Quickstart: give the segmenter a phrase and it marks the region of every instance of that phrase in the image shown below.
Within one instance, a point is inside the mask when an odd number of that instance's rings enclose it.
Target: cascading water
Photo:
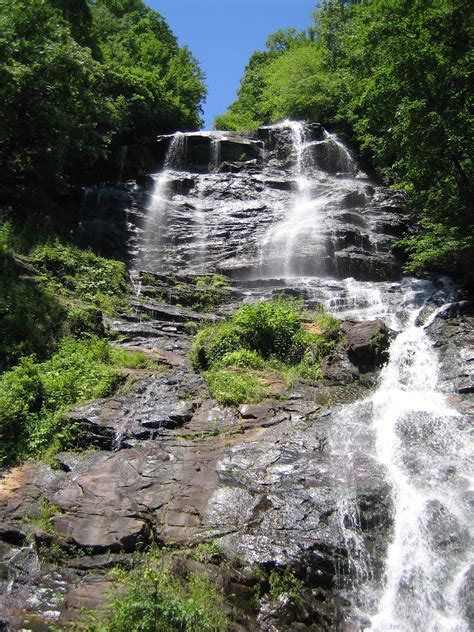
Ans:
[[[287,277],[293,276],[298,272],[295,262],[295,254],[299,249],[304,247],[302,242],[309,237],[314,250],[312,257],[316,262],[325,256],[326,252],[322,227],[324,220],[323,210],[329,200],[328,195],[322,195],[315,199],[311,194],[314,177],[315,166],[306,135],[304,125],[300,122],[286,120],[271,128],[275,130],[289,130],[292,150],[291,154],[294,164],[292,170],[294,180],[292,187],[294,194],[282,220],[270,228],[263,240],[260,249],[260,268],[264,275],[267,261],[271,260],[271,274]],[[275,265],[274,253],[278,253],[278,259],[279,265]]]
[[[469,628],[460,602],[463,586],[472,558],[472,508],[469,504],[469,477],[471,472],[472,444],[462,416],[448,405],[445,395],[438,390],[439,363],[428,334],[429,328],[439,314],[449,308],[449,301],[439,307],[423,325],[418,322],[424,306],[435,290],[430,283],[406,280],[398,293],[398,303],[388,308],[371,289],[373,316],[384,316],[392,328],[400,332],[392,343],[389,362],[383,370],[379,386],[371,398],[345,407],[336,415],[331,437],[332,465],[337,472],[341,532],[348,551],[348,566],[341,572],[341,585],[358,609],[361,628],[380,632],[414,632],[420,630],[435,632],[466,632]],[[382,568],[371,552],[373,545],[365,541],[358,498],[358,481],[377,468],[390,486],[393,509],[385,508],[392,515],[393,527]],[[360,287],[359,294],[364,306],[368,302]],[[335,306],[342,313],[347,305]],[[451,300],[447,291],[445,301]]]
[[[158,175],[154,176],[155,181],[151,196],[151,200],[149,205],[143,230],[144,237],[137,268],[152,269],[157,267],[162,255],[162,251],[166,237],[165,233],[167,220],[168,207],[170,203],[170,188],[173,171],[181,167],[184,162],[186,154],[186,135],[178,131],[172,138],[167,153],[163,169]]]
[[[359,614],[354,620],[357,628],[382,632],[447,631],[466,632],[469,626],[458,602],[472,550],[466,476],[469,468],[468,439],[463,420],[438,390],[438,360],[429,338],[430,321],[418,324],[423,307],[435,290],[432,283],[407,279],[392,281],[399,271],[389,246],[402,227],[392,204],[357,168],[347,148],[335,136],[320,128],[309,132],[304,124],[288,121],[262,129],[265,163],[259,171],[250,159],[247,168],[236,151],[236,173],[221,173],[221,144],[226,138],[222,133],[193,135],[194,151],[204,155],[196,170],[186,162],[187,134],[173,136],[164,170],[156,179],[144,229],[141,267],[155,271],[166,271],[163,247],[174,248],[174,261],[187,271],[223,271],[248,283],[248,300],[271,295],[275,288],[288,287],[304,296],[310,304],[323,303],[341,318],[360,320],[382,318],[396,332],[388,363],[373,396],[340,408],[334,415],[330,445],[342,543],[347,552],[347,561],[340,570],[339,587]],[[373,513],[385,516],[377,542],[366,535],[367,507],[373,500],[364,497],[361,507],[360,488],[366,488],[370,471],[374,477],[374,486],[387,492]],[[170,184],[177,178],[188,178],[188,195]],[[232,139],[244,152],[259,141]],[[167,231],[168,225],[175,228],[172,238]]]
[[[459,414],[449,406],[444,395],[437,390],[439,368],[436,353],[427,334],[428,325],[417,325],[418,309],[411,312],[406,326],[393,343],[390,352],[390,360],[383,372],[380,386],[373,398],[377,457],[386,470],[393,492],[394,512],[394,527],[385,565],[385,583],[376,614],[372,618],[370,629],[380,631],[390,630],[419,631],[468,630],[458,602],[462,579],[472,557],[472,515],[469,510],[466,475],[469,471],[469,440]]]

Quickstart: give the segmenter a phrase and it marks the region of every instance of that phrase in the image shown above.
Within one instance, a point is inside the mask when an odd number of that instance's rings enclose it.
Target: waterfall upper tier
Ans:
[[[88,214],[93,214],[96,227],[98,210],[106,219],[123,220],[118,209],[125,211],[128,231],[123,231],[123,224],[108,238],[113,242],[119,233],[128,236],[129,257],[135,259],[136,267],[155,272],[223,272],[239,279],[285,278],[299,276],[377,280],[398,278],[400,266],[393,249],[394,242],[403,232],[399,200],[394,194],[370,181],[359,169],[350,152],[336,136],[326,131],[321,125],[285,121],[279,124],[263,127],[246,137],[233,132],[218,131],[181,133],[160,137],[157,142],[164,159],[153,175],[142,178],[138,184],[123,185],[116,192],[109,188],[105,194],[89,190],[83,210],[82,228],[87,228]]]

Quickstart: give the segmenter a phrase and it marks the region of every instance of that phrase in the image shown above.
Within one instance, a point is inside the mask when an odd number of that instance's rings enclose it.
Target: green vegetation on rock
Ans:
[[[227,286],[228,280],[222,275],[214,274],[190,276],[169,275],[165,278],[151,273],[142,271],[139,276],[143,286],[140,294],[145,297],[202,312],[207,312],[224,303],[230,298],[230,292]]]
[[[162,366],[145,354],[112,347],[106,336],[102,313],[113,314],[116,310],[128,308],[128,289],[124,263],[107,259],[55,240],[39,244],[20,253],[15,249],[25,241],[22,235],[14,232],[10,223],[4,221],[0,226],[0,261],[2,268],[0,285],[0,464],[5,465],[26,458],[47,457],[66,447],[75,445],[74,426],[65,421],[65,412],[77,404],[113,393],[122,380],[121,368],[161,370]]]
[[[254,53],[249,60],[236,101],[214,122],[217,128],[244,130],[285,118],[308,119],[332,126],[356,147],[364,167],[375,172],[385,182],[404,195],[409,213],[407,218],[410,230],[399,242],[408,255],[407,272],[419,272],[428,269],[465,274],[473,283],[474,233],[471,209],[473,173],[472,154],[473,136],[472,97],[473,3],[466,0],[382,0],[362,2],[358,0],[325,0],[318,5],[308,32],[280,31],[267,40],[267,51]]]
[[[268,374],[279,375],[284,382],[292,381],[298,377],[313,380],[322,378],[321,359],[332,351],[340,338],[339,321],[322,311],[309,315],[304,313],[302,304],[293,300],[278,298],[273,300],[246,305],[236,311],[230,319],[203,328],[197,335],[190,350],[190,356],[194,369],[204,371],[211,395],[224,405],[235,405],[259,401],[272,393],[266,386]]]
[[[189,573],[184,581],[175,577],[172,571],[171,560],[166,558],[158,551],[153,550],[145,554],[139,568],[132,571],[119,573],[117,578],[124,588],[111,603],[110,615],[104,623],[91,625],[88,629],[97,632],[107,631],[122,632],[224,632],[228,629],[228,620],[224,610],[224,600],[208,576],[204,574]]]

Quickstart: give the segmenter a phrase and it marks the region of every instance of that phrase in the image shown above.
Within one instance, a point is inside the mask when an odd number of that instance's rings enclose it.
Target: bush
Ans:
[[[83,306],[73,306],[69,308],[64,328],[64,334],[77,338],[98,337],[106,335],[101,310],[97,307],[93,305],[85,305]]]
[[[255,369],[262,369],[265,365],[265,361],[260,357],[256,351],[252,351],[245,349],[240,349],[235,351],[226,353],[221,359],[215,363],[220,367],[243,367]]]
[[[125,594],[113,600],[111,618],[101,626],[92,625],[89,629],[94,631],[107,630],[119,632],[225,632],[228,628],[228,621],[224,611],[224,600],[208,576],[190,573],[184,583],[173,577],[169,562],[160,558],[158,552],[147,553],[143,568],[128,573],[123,577],[126,588]]]
[[[18,366],[7,372],[0,378],[0,464],[5,465],[26,457],[38,457],[61,449],[73,439],[73,428],[64,424],[64,412],[72,405],[108,395],[113,391],[120,381],[120,374],[112,365],[111,347],[107,341],[98,339],[82,340],[64,339],[60,345],[58,352],[47,361],[38,364],[31,358],[23,358]]]
[[[221,405],[230,405],[237,406],[244,403],[259,402],[265,395],[265,391],[261,385],[256,375],[251,372],[242,372],[223,369],[217,369],[206,372],[205,376],[208,383],[211,396]]]
[[[206,370],[216,362],[222,358],[225,354],[236,350],[241,346],[240,335],[233,323],[229,321],[220,323],[206,327],[199,331],[190,349],[190,357],[194,370]]]
[[[57,240],[49,243],[36,246],[30,254],[30,261],[36,269],[46,275],[51,285],[62,295],[89,302],[101,308],[108,313],[113,313],[115,309],[126,307],[123,301],[128,289],[125,265],[121,262],[104,258],[89,251],[82,250],[74,246],[63,244]]]
[[[233,319],[234,326],[239,332],[242,347],[248,349],[256,351],[264,358],[274,357],[286,361],[297,361],[301,350],[297,345],[295,348],[295,337],[302,331],[301,320],[301,304],[287,299],[276,299],[272,301],[267,301],[246,305],[237,311]]]
[[[24,274],[26,270],[21,268],[11,254],[7,254],[0,251],[0,265],[2,272],[0,276],[0,371],[7,369],[17,363],[21,356],[36,354],[40,359],[44,359],[54,350],[56,342],[60,335],[66,315],[66,310],[48,288],[39,283],[34,277]]]
[[[302,321],[304,307],[298,301],[282,298],[274,300],[247,305],[238,310],[229,320],[206,327],[199,332],[190,350],[190,357],[195,370],[204,370],[211,395],[222,405],[238,405],[245,402],[257,402],[266,396],[267,392],[262,385],[266,372],[277,372],[282,375],[288,387],[297,377],[312,381],[322,379],[321,359],[332,351],[340,338],[339,320],[320,310],[308,316],[306,322]]]

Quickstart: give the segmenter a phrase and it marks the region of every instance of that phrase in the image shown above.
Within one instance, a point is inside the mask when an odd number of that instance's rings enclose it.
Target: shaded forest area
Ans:
[[[119,153],[121,146],[153,139],[158,134],[199,127],[202,123],[200,105],[206,93],[201,70],[187,47],[180,47],[163,17],[138,0],[0,0],[0,190],[2,207],[11,206],[17,211],[30,214],[66,193],[71,184],[82,183],[92,171],[107,173],[107,159]]]
[[[418,273],[428,270],[459,275],[469,284],[473,285],[474,243],[471,203],[472,193],[473,99],[472,95],[473,3],[466,0],[324,0],[315,10],[312,23],[305,32],[288,29],[277,32],[268,38],[266,51],[252,54],[242,79],[238,98],[214,123],[218,129],[251,130],[264,123],[274,122],[286,117],[319,121],[335,130],[352,145],[365,168],[405,195],[409,232],[400,242],[408,257],[406,272]]]

